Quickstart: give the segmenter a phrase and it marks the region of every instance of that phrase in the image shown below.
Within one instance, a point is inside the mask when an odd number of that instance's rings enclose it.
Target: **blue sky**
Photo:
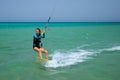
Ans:
[[[120,0],[0,0],[0,22],[43,22],[47,21],[48,17],[52,14],[52,18],[51,21],[54,22],[120,22]],[[55,8],[54,10],[52,9]]]

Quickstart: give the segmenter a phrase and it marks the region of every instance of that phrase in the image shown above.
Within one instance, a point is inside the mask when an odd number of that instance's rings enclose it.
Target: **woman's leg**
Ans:
[[[40,59],[42,59],[42,53],[41,49],[37,48],[38,47],[34,47],[34,50],[39,53]]]
[[[46,59],[48,59],[48,51],[43,48],[40,48],[40,50],[43,54],[44,52],[46,56]]]

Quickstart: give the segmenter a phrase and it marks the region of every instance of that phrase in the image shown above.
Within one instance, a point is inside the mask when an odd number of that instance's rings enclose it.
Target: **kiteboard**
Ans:
[[[47,64],[48,61],[50,61],[50,59],[42,58],[41,60],[40,57],[37,57],[36,60],[37,65],[39,63],[43,65]]]

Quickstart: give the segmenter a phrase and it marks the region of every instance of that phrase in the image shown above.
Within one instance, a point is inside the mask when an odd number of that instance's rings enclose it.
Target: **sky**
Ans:
[[[120,0],[0,0],[0,22],[46,22],[49,16],[51,16],[51,22],[120,22]]]

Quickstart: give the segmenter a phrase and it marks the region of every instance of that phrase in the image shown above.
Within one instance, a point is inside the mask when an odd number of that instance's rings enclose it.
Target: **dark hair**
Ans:
[[[35,29],[39,31],[39,35],[41,35],[41,31],[40,28],[37,28]]]

